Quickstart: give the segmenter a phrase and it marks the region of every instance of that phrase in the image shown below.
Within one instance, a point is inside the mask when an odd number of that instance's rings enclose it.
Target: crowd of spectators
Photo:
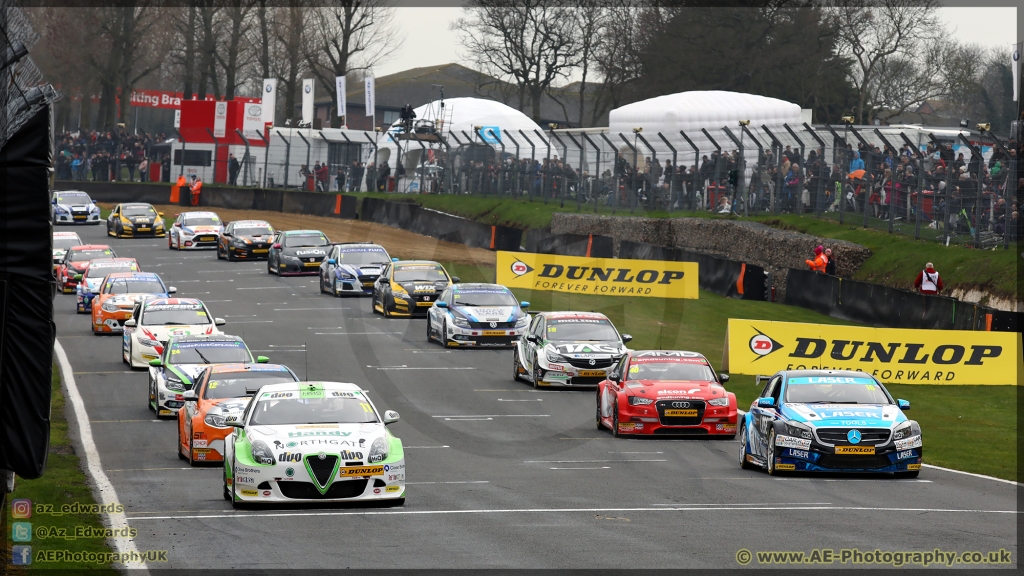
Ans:
[[[145,181],[151,179],[151,171],[155,169],[154,163],[162,164],[161,175],[165,181],[170,171],[170,158],[165,154],[160,159],[155,156],[153,145],[164,140],[166,135],[151,136],[147,134],[130,134],[122,129],[114,131],[83,130],[76,132],[65,132],[56,136],[56,147],[55,169],[57,179],[84,181]]]

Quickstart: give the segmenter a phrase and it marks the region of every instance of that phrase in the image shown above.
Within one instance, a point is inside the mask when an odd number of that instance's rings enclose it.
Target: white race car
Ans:
[[[195,211],[179,213],[173,225],[169,228],[168,239],[168,248],[180,250],[185,249],[216,248],[223,228],[223,222],[216,213],[207,211]]]
[[[82,191],[55,191],[53,195],[53,224],[101,224],[100,208],[95,204],[87,193]]]
[[[512,347],[531,322],[526,310],[530,302],[519,302],[508,288],[499,284],[469,283],[465,284],[454,284],[445,289],[428,311],[427,341],[435,340],[444,346],[455,347]]]
[[[63,260],[69,248],[82,245],[83,243],[76,232],[55,231],[53,234],[52,246],[53,264],[55,270]]]
[[[133,369],[149,368],[149,362],[161,356],[168,341],[173,336],[180,336],[223,333],[216,327],[226,324],[222,318],[212,318],[203,302],[197,299],[181,298],[147,298],[135,305],[131,318],[124,323],[122,359]]]
[[[286,502],[375,500],[400,505],[405,501],[405,462],[402,441],[387,430],[386,425],[399,421],[398,413],[390,410],[380,415],[365,391],[355,384],[327,382],[298,382],[267,385],[260,388],[240,419],[229,417],[227,423],[236,429],[225,441],[223,496],[235,506]]]

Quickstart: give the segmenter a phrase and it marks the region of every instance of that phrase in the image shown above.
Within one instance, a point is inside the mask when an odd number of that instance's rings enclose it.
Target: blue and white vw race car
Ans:
[[[329,382],[290,382],[265,385],[257,390],[241,418],[228,417],[225,422],[236,429],[225,440],[223,497],[237,507],[244,504],[297,503],[305,501],[338,502],[360,500],[384,501],[399,506],[405,501],[406,467],[402,442],[386,428],[399,420],[399,413],[388,410],[381,415],[363,390],[357,384]]]
[[[330,250],[327,256],[320,265],[320,292],[331,294],[337,297],[344,295],[372,295],[374,286],[384,267],[392,261],[387,251],[380,245],[367,242],[356,242],[352,243],[337,243]]]
[[[860,371],[790,370],[773,375],[740,423],[739,461],[742,468],[762,467],[772,474],[787,471],[819,471],[873,473],[893,473],[900,478],[918,477],[922,460],[922,435],[918,422],[905,418],[904,411],[910,408],[909,401],[893,398],[882,384],[869,375]]]
[[[506,287],[498,284],[468,283],[464,284],[454,284],[446,288],[428,311],[427,341],[436,341],[443,346],[458,347],[512,347],[527,327],[530,319],[526,312],[529,302],[518,302],[513,293]]]

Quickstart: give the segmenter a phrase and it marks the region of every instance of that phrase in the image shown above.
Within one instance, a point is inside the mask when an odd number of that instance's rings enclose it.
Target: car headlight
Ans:
[[[240,246],[244,246],[247,244],[251,243],[250,241],[245,239],[239,238],[235,238],[233,242],[235,245]]]
[[[220,428],[227,428],[226,419],[228,415],[218,406],[214,406],[207,414],[204,419],[205,423],[210,426]]]
[[[529,316],[524,316],[518,320],[517,321],[515,325],[515,328],[524,328],[528,326],[530,320]]]
[[[141,345],[151,347],[157,347],[162,345],[158,340],[153,340],[139,336],[138,341]]]
[[[257,463],[264,465],[272,465],[276,462],[272,453],[268,445],[263,440],[253,440],[251,444],[252,452],[252,456]]]
[[[65,215],[69,213],[68,209],[60,205],[55,206],[55,211],[59,214],[65,214]]]
[[[180,233],[184,236],[190,236],[194,235],[194,231],[188,229],[182,228]]]
[[[102,306],[102,310],[106,312],[114,313],[119,311],[120,309],[118,306],[109,302],[105,302]]]
[[[569,359],[562,355],[555,352],[549,350],[545,354],[547,359],[549,363],[568,363]]]
[[[383,437],[378,437],[371,445],[367,461],[369,463],[376,463],[381,462],[387,458],[388,452],[388,445],[386,439]]]
[[[355,276],[349,273],[339,271],[337,275],[340,279],[347,280],[355,280]]]
[[[712,406],[729,406],[729,401],[727,397],[723,397],[721,398],[715,398],[710,400],[709,399],[707,403]]]
[[[452,316],[452,320],[454,325],[461,328],[470,328],[470,324],[468,320],[462,317],[458,316]]]
[[[397,285],[392,285],[392,293],[396,295],[408,296],[408,293],[405,288],[401,286],[396,284]]]
[[[793,423],[787,423],[786,427],[788,435],[798,438],[808,439],[812,439],[813,435],[809,428],[805,427],[805,426]]]
[[[628,404],[632,406],[643,405],[648,405],[653,403],[654,401],[653,399],[649,398],[634,396],[628,396]]]
[[[281,254],[280,257],[283,260],[287,260],[292,261],[301,262],[301,259],[296,256],[288,255]]]
[[[180,379],[173,375],[167,375],[165,382],[165,387],[170,390],[180,391],[184,391],[185,387],[185,383]]]
[[[893,440],[900,440],[921,434],[920,427],[916,421],[907,421],[894,429],[892,435]]]
[[[90,213],[99,213],[100,211],[99,207],[94,205],[93,205],[90,210]]]

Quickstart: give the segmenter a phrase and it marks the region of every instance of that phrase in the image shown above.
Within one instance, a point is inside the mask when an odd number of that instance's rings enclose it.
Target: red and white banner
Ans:
[[[169,92],[156,90],[134,89],[131,95],[130,105],[137,107],[145,107],[175,109],[180,108],[181,101],[183,97],[183,92]]]

